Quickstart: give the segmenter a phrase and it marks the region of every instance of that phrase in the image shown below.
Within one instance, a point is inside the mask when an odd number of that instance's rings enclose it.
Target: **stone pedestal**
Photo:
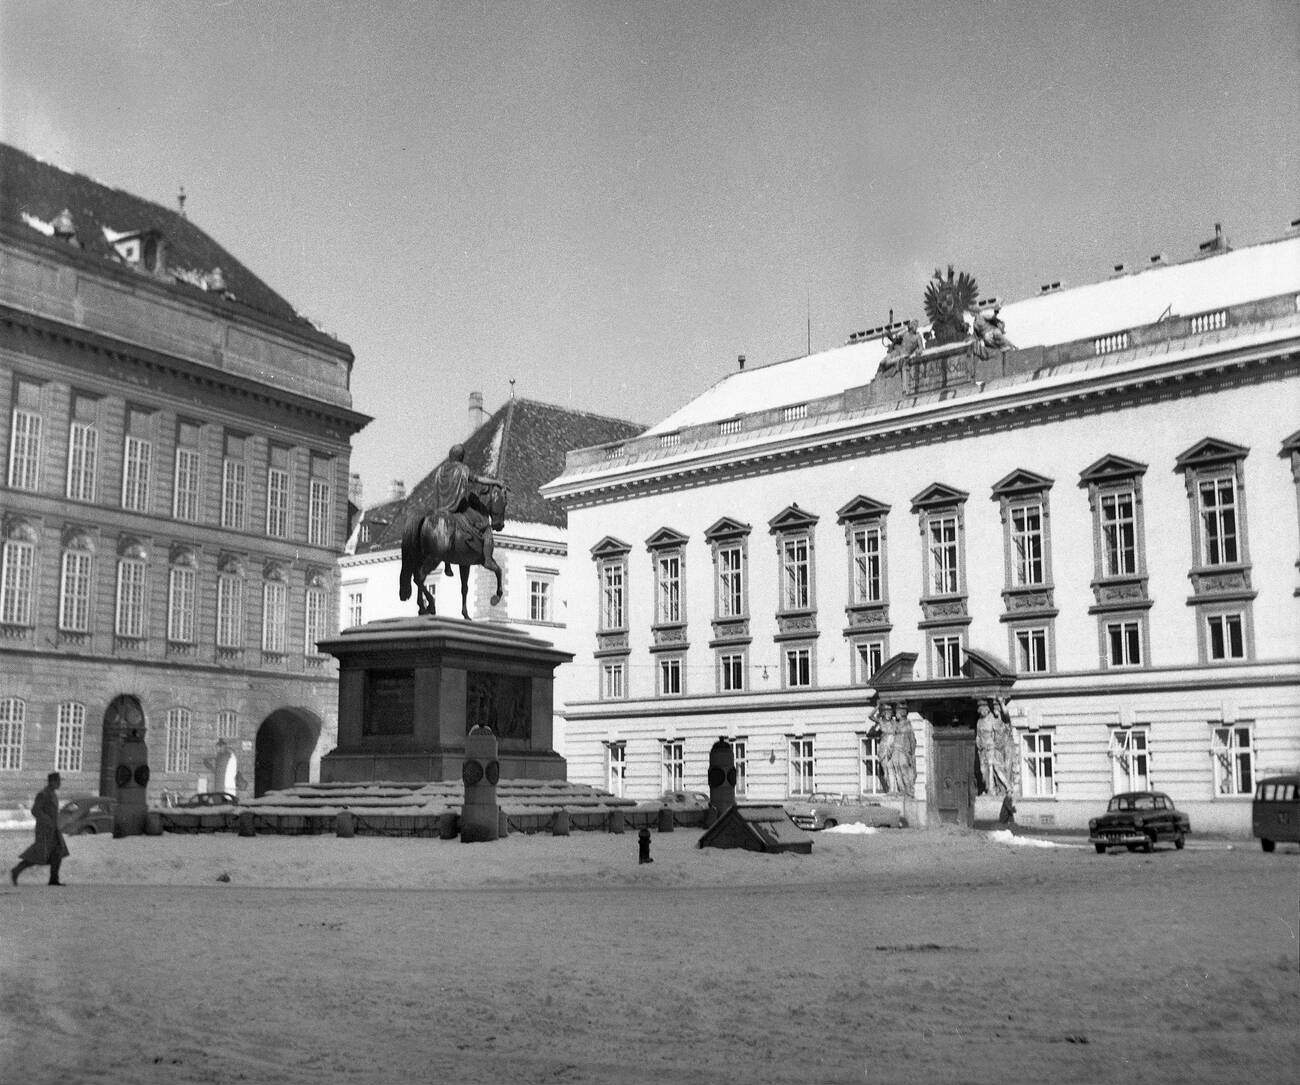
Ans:
[[[491,842],[500,837],[500,813],[496,800],[496,786],[499,778],[498,741],[486,727],[474,727],[466,737],[463,776],[465,791],[460,824],[460,838],[462,842]]]
[[[147,745],[140,730],[131,728],[121,740],[117,753],[117,763],[114,777],[117,790],[113,835],[118,837],[142,834],[145,830],[147,806],[147,788],[150,777]]]
[[[322,782],[402,781],[452,781],[461,779],[466,757],[466,737],[474,726],[488,726],[497,740],[501,779],[566,779],[566,762],[552,749],[554,669],[573,655],[509,626],[430,615],[370,622],[318,643],[339,660],[338,746],[321,759]]]

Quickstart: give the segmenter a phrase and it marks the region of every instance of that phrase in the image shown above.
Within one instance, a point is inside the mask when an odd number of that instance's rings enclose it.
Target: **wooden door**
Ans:
[[[973,809],[975,754],[974,732],[962,729],[948,732],[939,730],[934,731],[934,753],[933,802],[939,821],[970,827],[973,823]]]

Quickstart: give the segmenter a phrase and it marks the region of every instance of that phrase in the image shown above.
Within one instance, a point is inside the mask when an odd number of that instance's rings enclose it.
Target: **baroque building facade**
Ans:
[[[115,749],[133,731],[148,744],[150,800],[198,789],[257,794],[307,778],[334,742],[337,714],[337,665],[315,643],[336,631],[337,559],[346,536],[350,439],[369,419],[351,408],[351,349],[318,330],[183,215],[32,158],[12,147],[0,147],[0,623],[0,802],[27,802],[51,770],[61,771],[64,791],[115,794]]]
[[[742,797],[767,803],[829,789],[900,807],[913,823],[991,818],[1009,794],[1022,824],[1081,829],[1114,792],[1154,788],[1169,793],[1200,830],[1248,832],[1253,780],[1300,764],[1300,237],[1232,250],[1219,237],[1191,261],[1153,266],[1070,290],[1050,283],[1040,295],[1013,304],[953,295],[965,281],[936,275],[937,305],[1005,323],[1005,336],[975,339],[960,317],[949,335],[878,327],[831,351],[760,368],[740,369],[636,439],[576,452],[543,492],[567,507],[570,550],[589,564],[574,573],[574,682],[583,692],[565,706],[570,777],[640,799],[705,783],[709,747],[721,736],[734,745]]]

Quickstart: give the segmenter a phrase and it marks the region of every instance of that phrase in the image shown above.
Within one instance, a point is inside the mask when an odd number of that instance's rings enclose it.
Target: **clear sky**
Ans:
[[[468,393],[482,391],[488,410],[517,395],[648,423],[659,420],[734,368],[741,352],[756,366],[806,353],[833,346],[888,315],[923,317],[922,290],[934,267],[950,263],[977,276],[983,295],[1023,298],[1051,279],[1076,284],[1105,277],[1114,263],[1191,255],[1219,221],[1235,245],[1278,236],[1300,213],[1300,8],[1292,2],[833,2],[597,0],[570,3],[44,2],[0,1],[0,138],[48,160],[172,207],[183,183],[189,215],[289,301],[355,350],[354,407],[375,417],[353,444],[368,503],[384,499],[392,477],[414,484],[466,430]]]

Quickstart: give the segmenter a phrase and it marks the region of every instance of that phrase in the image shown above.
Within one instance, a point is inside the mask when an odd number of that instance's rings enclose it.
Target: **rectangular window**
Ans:
[[[679,657],[661,657],[658,668],[659,692],[660,696],[674,696],[681,695],[683,691],[683,684],[682,661]]]
[[[1133,575],[1137,573],[1135,496],[1132,490],[1101,494],[1099,502],[1102,538],[1104,550],[1103,560],[1104,576],[1111,577]]]
[[[550,575],[546,575],[529,572],[529,619],[536,622],[554,622],[552,593],[555,579]]]
[[[165,772],[172,774],[189,772],[191,732],[191,714],[188,709],[176,708],[168,711],[166,721]]]
[[[222,504],[221,527],[244,531],[246,525],[247,495],[247,465],[243,458],[243,438],[227,437],[227,455],[223,458],[222,479]]]
[[[663,790],[679,790],[683,788],[684,778],[684,742],[680,740],[662,742],[662,782]]]
[[[149,512],[149,507],[153,447],[151,438],[152,416],[147,412],[133,408],[127,408],[127,433],[124,440],[124,454],[122,496],[122,508],[132,511]]]
[[[348,593],[347,600],[348,620],[349,626],[358,626],[362,624],[363,618],[363,592],[357,591]]]
[[[719,690],[725,692],[733,692],[745,690],[744,680],[745,676],[744,654],[737,652],[725,652],[719,654]]]
[[[55,759],[55,770],[62,772],[81,772],[85,724],[85,707],[77,703],[63,703],[58,706]]]
[[[1251,795],[1254,789],[1253,758],[1250,726],[1227,726],[1212,728],[1211,750],[1213,758],[1215,795]]]
[[[785,664],[784,675],[786,688],[804,688],[812,686],[811,655],[811,649],[804,647],[786,648],[784,655]]]
[[[861,795],[874,795],[887,794],[889,790],[889,781],[888,768],[880,750],[880,735],[860,735],[859,740],[859,783]]]
[[[218,723],[218,737],[224,739],[234,739],[238,737],[238,713],[233,710],[223,710],[218,713],[217,719]]]
[[[9,539],[4,542],[0,557],[0,623],[19,626],[29,626],[33,624],[33,601],[35,545],[23,539]]]
[[[621,661],[603,663],[601,667],[601,698],[607,700],[614,700],[623,699],[627,696],[625,681],[625,663]]]
[[[626,757],[626,745],[621,742],[611,742],[606,745],[607,755],[607,790],[616,797],[623,797],[625,788],[627,764]]]
[[[1107,623],[1106,630],[1108,649],[1108,666],[1112,668],[1137,667],[1142,665],[1141,628],[1137,620]]]
[[[327,594],[324,589],[312,587],[307,589],[305,600],[305,634],[304,653],[309,656],[322,655],[316,644],[327,636]]]
[[[1010,533],[1012,549],[1013,586],[1030,586],[1044,583],[1042,507],[1038,504],[1010,508]]]
[[[782,539],[781,547],[782,563],[782,609],[787,610],[802,610],[811,608],[811,578],[809,539],[802,537]]]
[[[675,553],[658,555],[656,559],[656,622],[660,624],[672,624],[681,622],[681,556]]]
[[[180,643],[194,643],[194,633],[197,573],[192,567],[176,566],[170,570],[169,581],[168,625],[167,637],[169,641]]]
[[[736,773],[736,783],[735,788],[737,796],[747,793],[747,738],[738,737],[730,740]]]
[[[242,579],[237,576],[223,575],[218,578],[217,607],[217,646],[221,648],[241,648],[243,644],[243,607],[244,593]]]
[[[289,535],[289,500],[290,490],[289,475],[287,471],[272,468],[268,470],[267,485],[267,525],[266,529],[268,536],[284,538]]]
[[[1045,628],[1032,628],[1015,630],[1017,669],[1022,673],[1044,673],[1048,671],[1047,632]]]
[[[1150,790],[1151,786],[1148,734],[1146,727],[1117,728],[1112,731],[1108,752],[1112,762],[1112,793],[1131,791]]]
[[[884,660],[884,642],[879,640],[857,642],[855,646],[857,655],[858,671],[858,682],[863,685],[870,684],[873,677],[883,664]]]
[[[1029,732],[1022,735],[1022,757],[1021,790],[1023,797],[1050,797],[1055,795],[1053,737],[1050,732]]]
[[[139,639],[146,635],[146,565],[143,560],[127,558],[118,562],[115,632],[119,637]]]
[[[1210,660],[1216,661],[1244,659],[1246,655],[1243,631],[1243,617],[1241,613],[1208,615],[1206,619],[1207,633],[1207,653]]]
[[[322,478],[314,477],[310,481],[308,540],[310,545],[322,547],[332,547],[332,489],[328,481]],[[314,457],[312,469],[317,471],[318,467]]]
[[[96,482],[98,454],[98,431],[93,421],[88,422],[74,419],[70,425],[67,482],[67,497],[71,500],[94,502],[96,495]]]
[[[959,589],[957,525],[956,515],[931,517],[928,522],[931,583],[931,595],[955,594]]]
[[[852,536],[853,564],[853,602],[861,604],[881,601],[883,594],[881,542],[882,534],[880,527],[862,527],[854,530]]]
[[[626,628],[624,571],[626,566],[621,562],[609,562],[602,565],[601,570],[602,597],[601,602],[601,630],[614,630]]]
[[[1200,480],[1198,488],[1202,534],[1202,556],[1206,566],[1238,563],[1239,559],[1235,482],[1232,477]]]
[[[189,522],[198,522],[200,518],[201,499],[200,482],[200,427],[195,423],[182,421],[178,423],[173,502],[173,518]]]
[[[0,771],[21,771],[24,740],[25,710],[25,703],[17,698],[0,698]]]
[[[92,556],[90,552],[81,550],[66,550],[63,556],[62,563],[60,593],[59,628],[69,632],[85,633],[90,629],[90,611]]]
[[[717,617],[722,618],[737,618],[745,615],[745,603],[743,577],[743,548],[738,545],[720,546],[717,552],[718,585],[717,604]]]
[[[16,403],[11,414],[11,436],[9,452],[8,485],[15,489],[34,491],[39,489],[40,460],[42,431],[41,398],[41,386],[33,382],[18,380],[16,392]]]
[[[788,785],[790,795],[798,795],[811,794],[814,789],[814,736],[792,736],[789,742],[789,753],[790,763]]]
[[[936,636],[931,639],[933,674],[935,678],[956,678],[961,676],[961,654],[962,646],[960,636]]]
[[[263,601],[263,620],[262,651],[271,654],[282,654],[286,651],[287,635],[287,585],[277,581],[268,581],[264,583]]]

